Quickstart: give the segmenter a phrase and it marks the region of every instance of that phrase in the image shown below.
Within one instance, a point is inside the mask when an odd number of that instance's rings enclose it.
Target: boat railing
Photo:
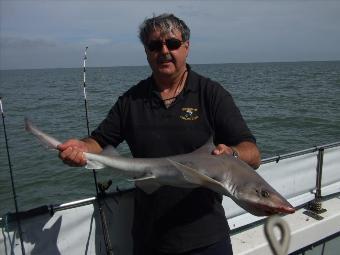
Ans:
[[[306,149],[293,152],[280,155],[278,155],[264,159],[260,162],[263,164],[269,163],[272,162],[278,162],[283,159],[286,159],[294,157],[303,155],[308,153],[312,153],[323,149],[327,149],[335,147],[340,146],[340,141],[336,142],[319,146],[315,146],[311,148]]]

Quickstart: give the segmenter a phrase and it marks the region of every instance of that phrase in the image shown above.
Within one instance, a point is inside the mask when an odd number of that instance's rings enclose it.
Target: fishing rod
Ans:
[[[87,135],[90,136],[90,129],[89,125],[88,108],[87,100],[86,85],[86,69],[87,51],[88,47],[86,45],[85,49],[83,61],[83,90],[84,102],[85,114],[87,131]],[[97,179],[96,172],[93,168],[93,175],[96,189],[96,193],[98,197],[99,192],[98,188],[98,184]]]
[[[86,123],[88,136],[90,136],[89,120],[88,115],[87,99],[86,86],[86,69],[87,51],[88,47],[85,47],[84,57],[83,62],[83,88],[84,102],[86,117]]]
[[[96,194],[98,199],[98,208],[100,215],[103,232],[106,249],[107,254],[113,255],[112,245],[111,245],[106,218],[105,214],[102,208],[102,204],[101,197],[104,194],[104,190],[101,189],[101,196],[99,194],[99,186],[102,187],[102,183],[98,185],[96,173],[95,169],[92,169],[93,173],[96,190]],[[88,136],[90,136],[89,120],[88,113],[87,93],[86,92],[86,69],[87,51],[88,47],[86,46],[85,48],[83,62],[83,88],[84,102],[87,131]]]
[[[21,245],[21,250],[23,255],[25,255],[25,253],[22,235],[22,230],[21,226],[20,217],[18,217],[18,211],[19,213],[17,199],[14,182],[13,173],[10,155],[8,141],[6,129],[5,118],[1,97],[0,98],[0,109],[2,117],[3,128],[4,132],[5,142],[6,147],[7,155],[8,162],[10,175],[11,181],[12,191],[14,200],[15,208],[15,216],[17,223],[19,232],[19,236]]]

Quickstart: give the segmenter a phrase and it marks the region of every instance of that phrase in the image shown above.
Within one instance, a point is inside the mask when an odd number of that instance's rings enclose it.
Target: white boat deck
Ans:
[[[288,252],[291,253],[301,249],[339,232],[340,230],[340,194],[323,202],[323,208],[327,210],[327,211],[319,215],[323,218],[319,220],[305,214],[306,210],[303,208],[298,210],[293,214],[282,217],[288,224],[291,232],[290,237],[290,244]],[[272,254],[264,233],[264,228],[263,223],[259,225],[232,235],[231,237],[234,253],[240,255],[259,255]]]

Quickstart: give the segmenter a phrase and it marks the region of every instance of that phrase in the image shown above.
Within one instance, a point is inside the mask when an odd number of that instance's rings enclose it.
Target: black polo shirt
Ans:
[[[125,139],[134,157],[162,157],[191,152],[201,146],[214,134],[215,144],[236,145],[243,141],[256,142],[243,119],[230,94],[219,84],[192,71],[188,65],[188,75],[184,89],[178,96],[176,100],[169,108],[165,107],[163,102],[155,91],[155,85],[152,77],[143,80],[123,94],[112,108],[106,118],[91,135],[103,148],[109,144],[116,146]],[[186,189],[164,186],[149,196],[139,189],[136,190],[135,209],[135,216],[133,230],[134,240],[136,247],[153,246],[149,249],[155,249],[165,252],[181,252],[209,245],[228,237],[229,230],[221,203],[222,197],[214,192],[204,188]]]

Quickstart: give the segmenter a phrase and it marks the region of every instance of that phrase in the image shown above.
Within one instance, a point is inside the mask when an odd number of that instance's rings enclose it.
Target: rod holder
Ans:
[[[317,170],[316,183],[316,189],[315,196],[314,200],[310,202],[309,207],[309,209],[315,213],[319,214],[324,212],[327,211],[326,209],[322,208],[322,200],[321,187],[322,179],[323,165],[324,149],[325,148],[321,147],[318,149],[317,162],[317,167],[316,172]]]

